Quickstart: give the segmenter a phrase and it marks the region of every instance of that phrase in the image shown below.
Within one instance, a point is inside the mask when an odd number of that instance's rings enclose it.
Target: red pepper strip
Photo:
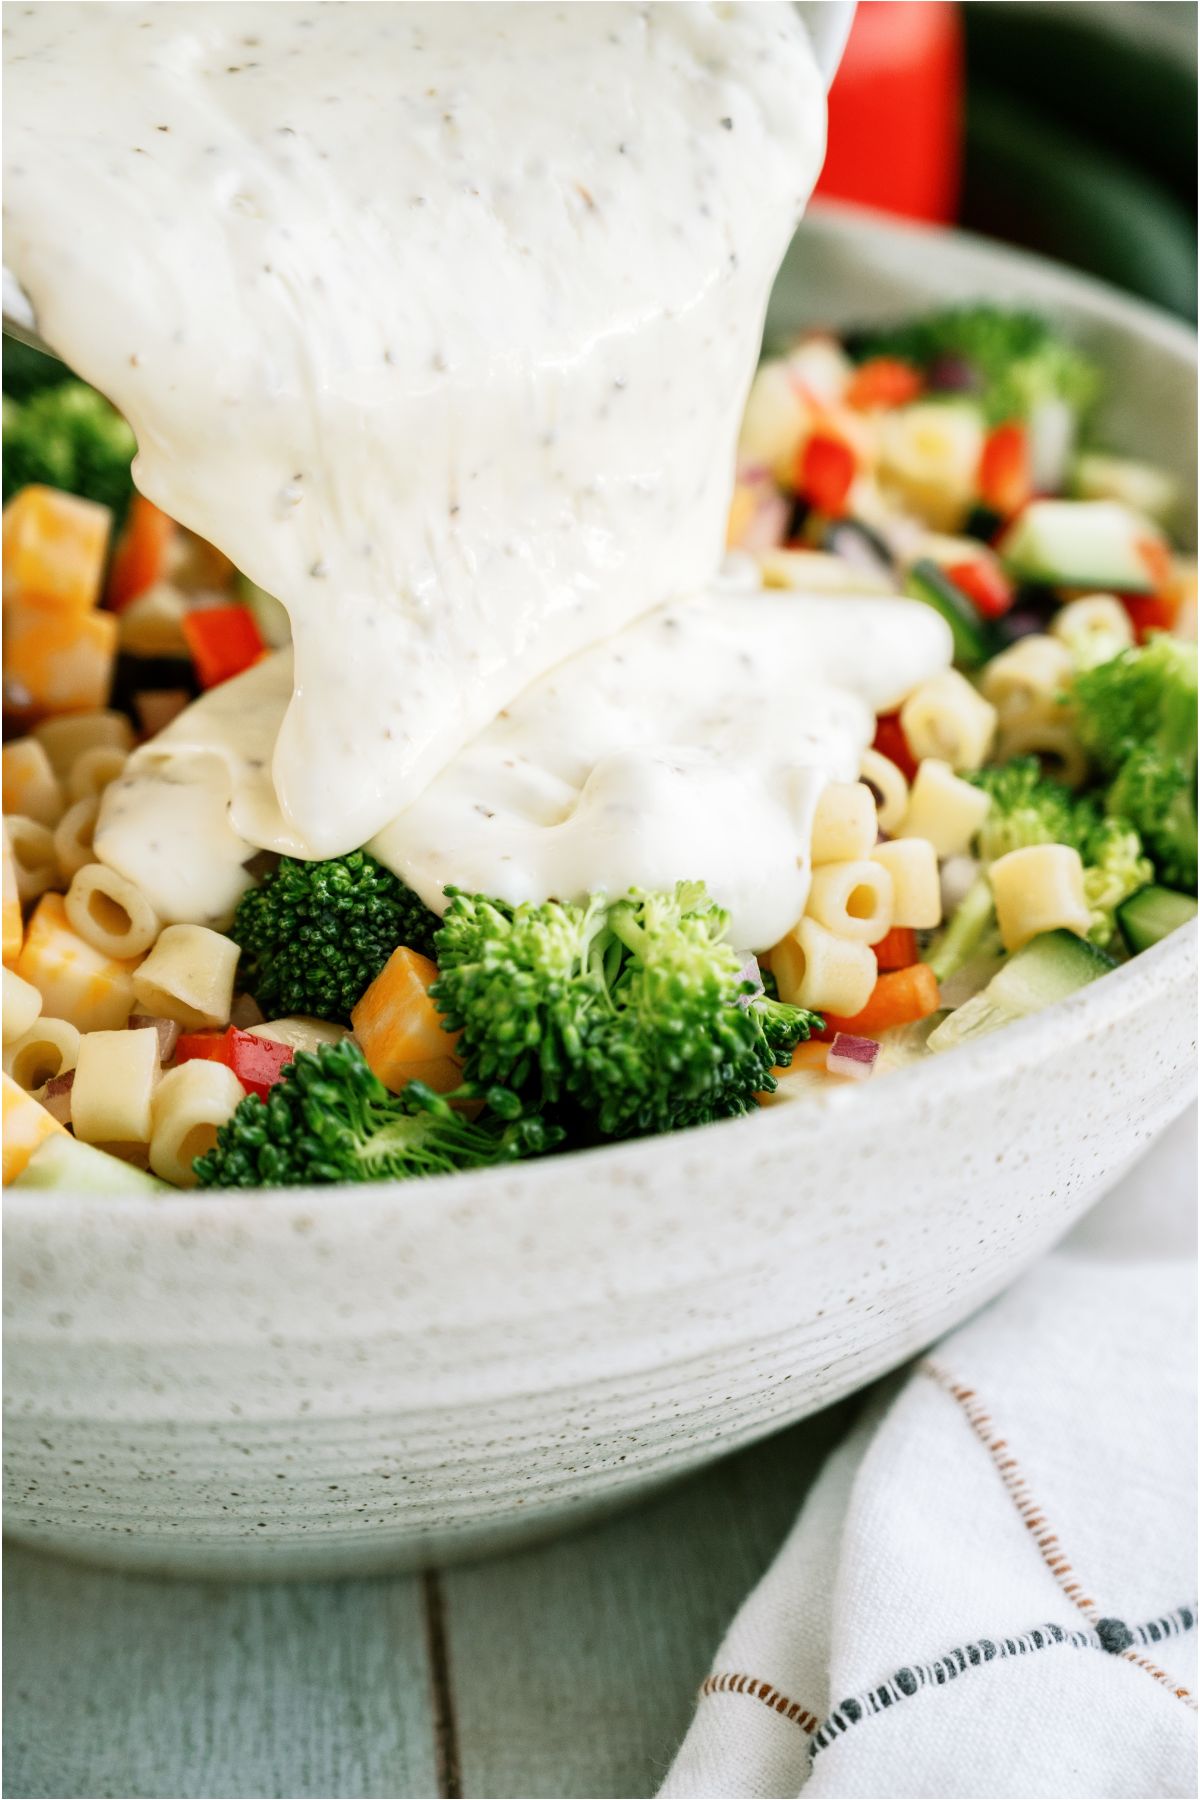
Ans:
[[[917,773],[917,763],[909,747],[897,713],[888,713],[877,717],[873,748],[893,762],[910,783]]]
[[[1014,515],[1031,499],[1033,492],[1032,471],[1027,432],[1021,423],[1011,421],[994,428],[986,438],[979,468],[979,499],[984,506],[1007,517]]]
[[[1150,633],[1173,630],[1178,610],[1178,600],[1167,595],[1120,594],[1119,598],[1130,618],[1137,642],[1143,645]]]
[[[207,689],[220,684],[252,666],[264,652],[265,646],[252,613],[244,606],[235,604],[229,606],[197,609],[186,614],[182,622],[182,629],[202,686]]]
[[[168,548],[177,530],[175,522],[141,494],[133,494],[126,522],[113,551],[108,577],[106,595],[108,606],[119,612],[134,599],[164,578]]]
[[[917,941],[915,929],[903,927],[892,927],[874,947],[878,967],[880,971],[890,972],[909,967],[918,961]]]
[[[999,618],[1009,611],[1015,599],[1015,585],[995,563],[983,558],[947,565],[943,570],[944,575],[962,591],[984,618]]]
[[[852,376],[845,393],[846,404],[858,410],[894,408],[909,404],[919,396],[923,387],[922,375],[910,364],[896,357],[880,356],[866,360]]]
[[[270,1089],[281,1079],[284,1067],[294,1059],[294,1046],[258,1036],[231,1026],[225,1032],[203,1031],[181,1035],[176,1048],[176,1064],[195,1059],[215,1060],[229,1066],[247,1091],[265,1099]]]
[[[798,494],[817,510],[831,517],[839,517],[845,511],[847,499],[858,471],[858,463],[854,451],[842,439],[827,433],[816,432],[803,445],[797,460],[796,487]]]

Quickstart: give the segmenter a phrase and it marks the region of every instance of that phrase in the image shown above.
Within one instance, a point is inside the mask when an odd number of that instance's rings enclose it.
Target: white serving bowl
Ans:
[[[904,1360],[1003,1287],[1115,1181],[1194,1092],[1196,932],[1187,929],[1054,1009],[935,1062],[707,1129],[511,1168],[394,1187],[161,1200],[6,1194],[7,1530],[27,1543],[146,1571],[245,1576],[364,1572],[479,1552],[573,1523],[823,1406]],[[1181,327],[1090,282],[985,243],[825,210],[806,223],[775,299],[775,324],[845,323],[963,295],[1023,299],[1061,314],[1111,370],[1115,442],[1159,457],[1190,479],[1194,347]]]

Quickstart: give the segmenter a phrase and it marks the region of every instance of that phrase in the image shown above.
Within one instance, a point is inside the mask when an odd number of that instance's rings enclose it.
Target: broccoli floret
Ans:
[[[1098,369],[1037,314],[982,303],[950,308],[897,327],[868,332],[855,341],[855,352],[862,356],[891,355],[903,358],[929,374],[939,364],[959,365],[973,377],[983,407],[992,422],[1028,417],[1036,406],[1045,401],[1063,401],[1081,416],[1088,412],[1100,387]]]
[[[1061,843],[1078,849],[1082,856],[1087,839],[1097,821],[1097,809],[1092,801],[1080,798],[1064,785],[1043,775],[1036,757],[1029,756],[973,774],[967,778],[989,795],[991,804],[977,837],[978,854],[987,864],[1014,850],[1044,843]]]
[[[338,858],[310,863],[286,858],[239,902],[230,934],[243,951],[241,980],[268,1017],[298,1013],[343,1022],[397,947],[403,945],[430,956],[439,919],[408,888],[364,850]]]
[[[1106,816],[1098,821],[1089,834],[1082,852],[1084,863],[1084,894],[1092,919],[1088,934],[1089,940],[1103,948],[1109,945],[1118,930],[1114,911],[1120,904],[1154,879],[1153,865],[1145,855],[1139,834],[1125,818]]]
[[[525,1116],[513,1095],[497,1088],[483,1095],[486,1111],[474,1122],[455,1110],[450,1097],[438,1095],[421,1082],[411,1082],[399,1096],[391,1094],[370,1071],[360,1049],[349,1040],[311,1052],[298,1052],[265,1100],[249,1094],[218,1132],[216,1146],[193,1164],[201,1188],[243,1188],[395,1180],[494,1165],[541,1153],[560,1142],[562,1131],[538,1118]]]
[[[1160,634],[1142,647],[1130,650],[1076,677],[1073,690],[1079,736],[1106,783],[1104,802],[1107,813],[1127,819],[1138,831],[1160,881],[1175,889],[1194,891],[1197,884],[1197,655],[1195,645]]]
[[[137,448],[133,432],[121,415],[96,390],[74,379],[38,391],[22,402],[5,396],[3,410],[3,495],[6,502],[18,489],[36,483],[64,490],[110,507],[119,521],[127,508],[132,492],[131,463]]]
[[[435,945],[440,975],[430,991],[444,1012],[447,1028],[462,1031],[458,1047],[468,1082],[502,1082],[538,1108],[564,1103],[580,1110],[602,1137],[621,1137],[703,1123],[753,1110],[755,1093],[774,1089],[773,1067],[788,1065],[793,1047],[820,1026],[816,1015],[768,997],[727,939],[728,918],[699,883],[680,883],[673,893],[632,892],[613,903],[600,894],[576,905],[554,902],[516,906],[448,888],[449,906]]]

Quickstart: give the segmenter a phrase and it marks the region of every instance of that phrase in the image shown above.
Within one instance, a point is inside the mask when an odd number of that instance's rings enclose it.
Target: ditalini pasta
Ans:
[[[64,780],[81,756],[97,747],[114,748],[127,756],[134,746],[134,731],[127,715],[113,710],[100,710],[48,719],[36,726],[32,734],[45,750],[55,774]]]
[[[878,975],[874,953],[866,942],[836,935],[811,917],[805,917],[771,952],[771,968],[777,982],[780,996],[790,1004],[852,1016],[866,1005]]]
[[[62,786],[41,743],[30,736],[7,743],[0,754],[3,771],[3,807],[5,815],[22,815],[42,825],[53,827],[61,816],[66,805]]]
[[[61,884],[68,886],[78,871],[95,860],[93,838],[99,807],[99,800],[93,797],[78,801],[68,808],[54,830],[54,848],[58,864]]]
[[[1013,850],[990,865],[990,876],[1000,931],[1005,950],[1015,952],[1038,934],[1062,928],[1085,936],[1091,919],[1084,892],[1083,865],[1077,849],[1058,844],[1041,844]]]
[[[1036,632],[1022,639],[987,663],[981,682],[981,689],[986,699],[994,705],[1002,729],[1035,708],[1044,711],[1049,706],[1058,704],[1073,675],[1074,665],[1070,650],[1056,637]]]
[[[869,788],[862,782],[850,783],[832,783],[824,788],[818,801],[812,827],[811,860],[814,866],[865,858],[876,843],[878,824],[875,800]]]
[[[230,1018],[239,947],[230,939],[205,927],[191,924],[177,924],[166,927],[132,979],[140,1009],[149,1014],[159,1014],[190,1028],[224,1025]]]
[[[2,1034],[5,1047],[17,1041],[33,1026],[41,1011],[41,997],[38,990],[7,967],[3,968],[3,996]]]
[[[218,1062],[196,1060],[183,1063],[160,1078],[152,1099],[149,1162],[154,1173],[182,1188],[195,1186],[194,1160],[213,1148],[218,1130],[232,1115],[244,1097],[243,1086],[230,1068]]]
[[[909,785],[896,763],[872,747],[863,751],[860,766],[860,777],[875,793],[877,804],[877,823],[881,830],[894,833],[903,818],[908,804]]]
[[[878,861],[864,858],[852,861],[831,862],[814,869],[807,908],[807,914],[836,936],[871,945],[883,939],[893,922],[893,898],[891,877]]]
[[[141,956],[150,949],[159,935],[161,923],[141,890],[124,876],[94,861],[86,865],[74,875],[65,902],[68,920],[81,938],[110,957],[125,959]]]
[[[48,1081],[75,1068],[82,1039],[79,1029],[65,1020],[36,1016],[23,1034],[3,1050],[3,1068],[17,1084],[28,1091],[38,1090]]]
[[[149,1143],[152,1127],[152,1099],[159,1076],[158,1035],[152,1028],[132,1030],[90,1032],[81,1039],[71,1094],[71,1120],[76,1136],[88,1143]]]
[[[120,776],[127,760],[126,753],[118,747],[100,744],[84,750],[72,765],[67,778],[68,797],[72,802],[98,797],[109,784]]]
[[[908,806],[896,832],[899,837],[929,840],[940,859],[967,853],[989,809],[990,800],[986,792],[957,776],[946,762],[927,757],[920,765],[909,793]]]
[[[906,700],[900,710],[900,723],[914,758],[934,757],[945,761],[958,772],[979,769],[986,759],[993,742],[997,720],[996,710],[957,670],[949,670],[921,684]]]
[[[873,853],[874,860],[889,876],[892,893],[892,921],[896,926],[922,930],[934,928],[942,921],[941,891],[937,857],[933,844],[926,839],[904,837],[879,845]]]
[[[14,814],[6,817],[5,826],[12,854],[19,897],[23,906],[27,906],[57,884],[58,864],[53,831],[46,825],[26,816]]]

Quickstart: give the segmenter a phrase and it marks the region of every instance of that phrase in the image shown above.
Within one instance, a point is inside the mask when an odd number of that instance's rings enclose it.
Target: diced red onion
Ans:
[[[38,1097],[47,1111],[62,1125],[69,1125],[71,1121],[71,1096],[75,1075],[74,1069],[48,1079]]]
[[[253,997],[247,994],[242,994],[235,997],[231,1008],[230,1023],[238,1029],[252,1032],[256,1026],[265,1023],[265,1015]]]
[[[752,954],[746,958],[739,973],[739,983],[753,983],[752,991],[738,994],[738,1005],[744,1009],[748,1007],[764,990],[759,964],[756,956]]]
[[[132,1014],[127,1022],[130,1029],[144,1029],[153,1028],[157,1033],[159,1042],[158,1059],[161,1063],[166,1063],[174,1052],[181,1028],[178,1022],[157,1016]]]
[[[837,1031],[827,1053],[826,1066],[829,1073],[863,1080],[872,1074],[881,1047],[878,1041],[872,1038]]]
[[[983,386],[979,372],[967,358],[951,353],[944,353],[934,359],[927,373],[927,386],[931,392],[940,393],[978,392]]]
[[[753,517],[741,536],[740,548],[755,553],[778,547],[784,542],[791,516],[791,501],[781,493],[773,492],[763,496],[757,503]]]

